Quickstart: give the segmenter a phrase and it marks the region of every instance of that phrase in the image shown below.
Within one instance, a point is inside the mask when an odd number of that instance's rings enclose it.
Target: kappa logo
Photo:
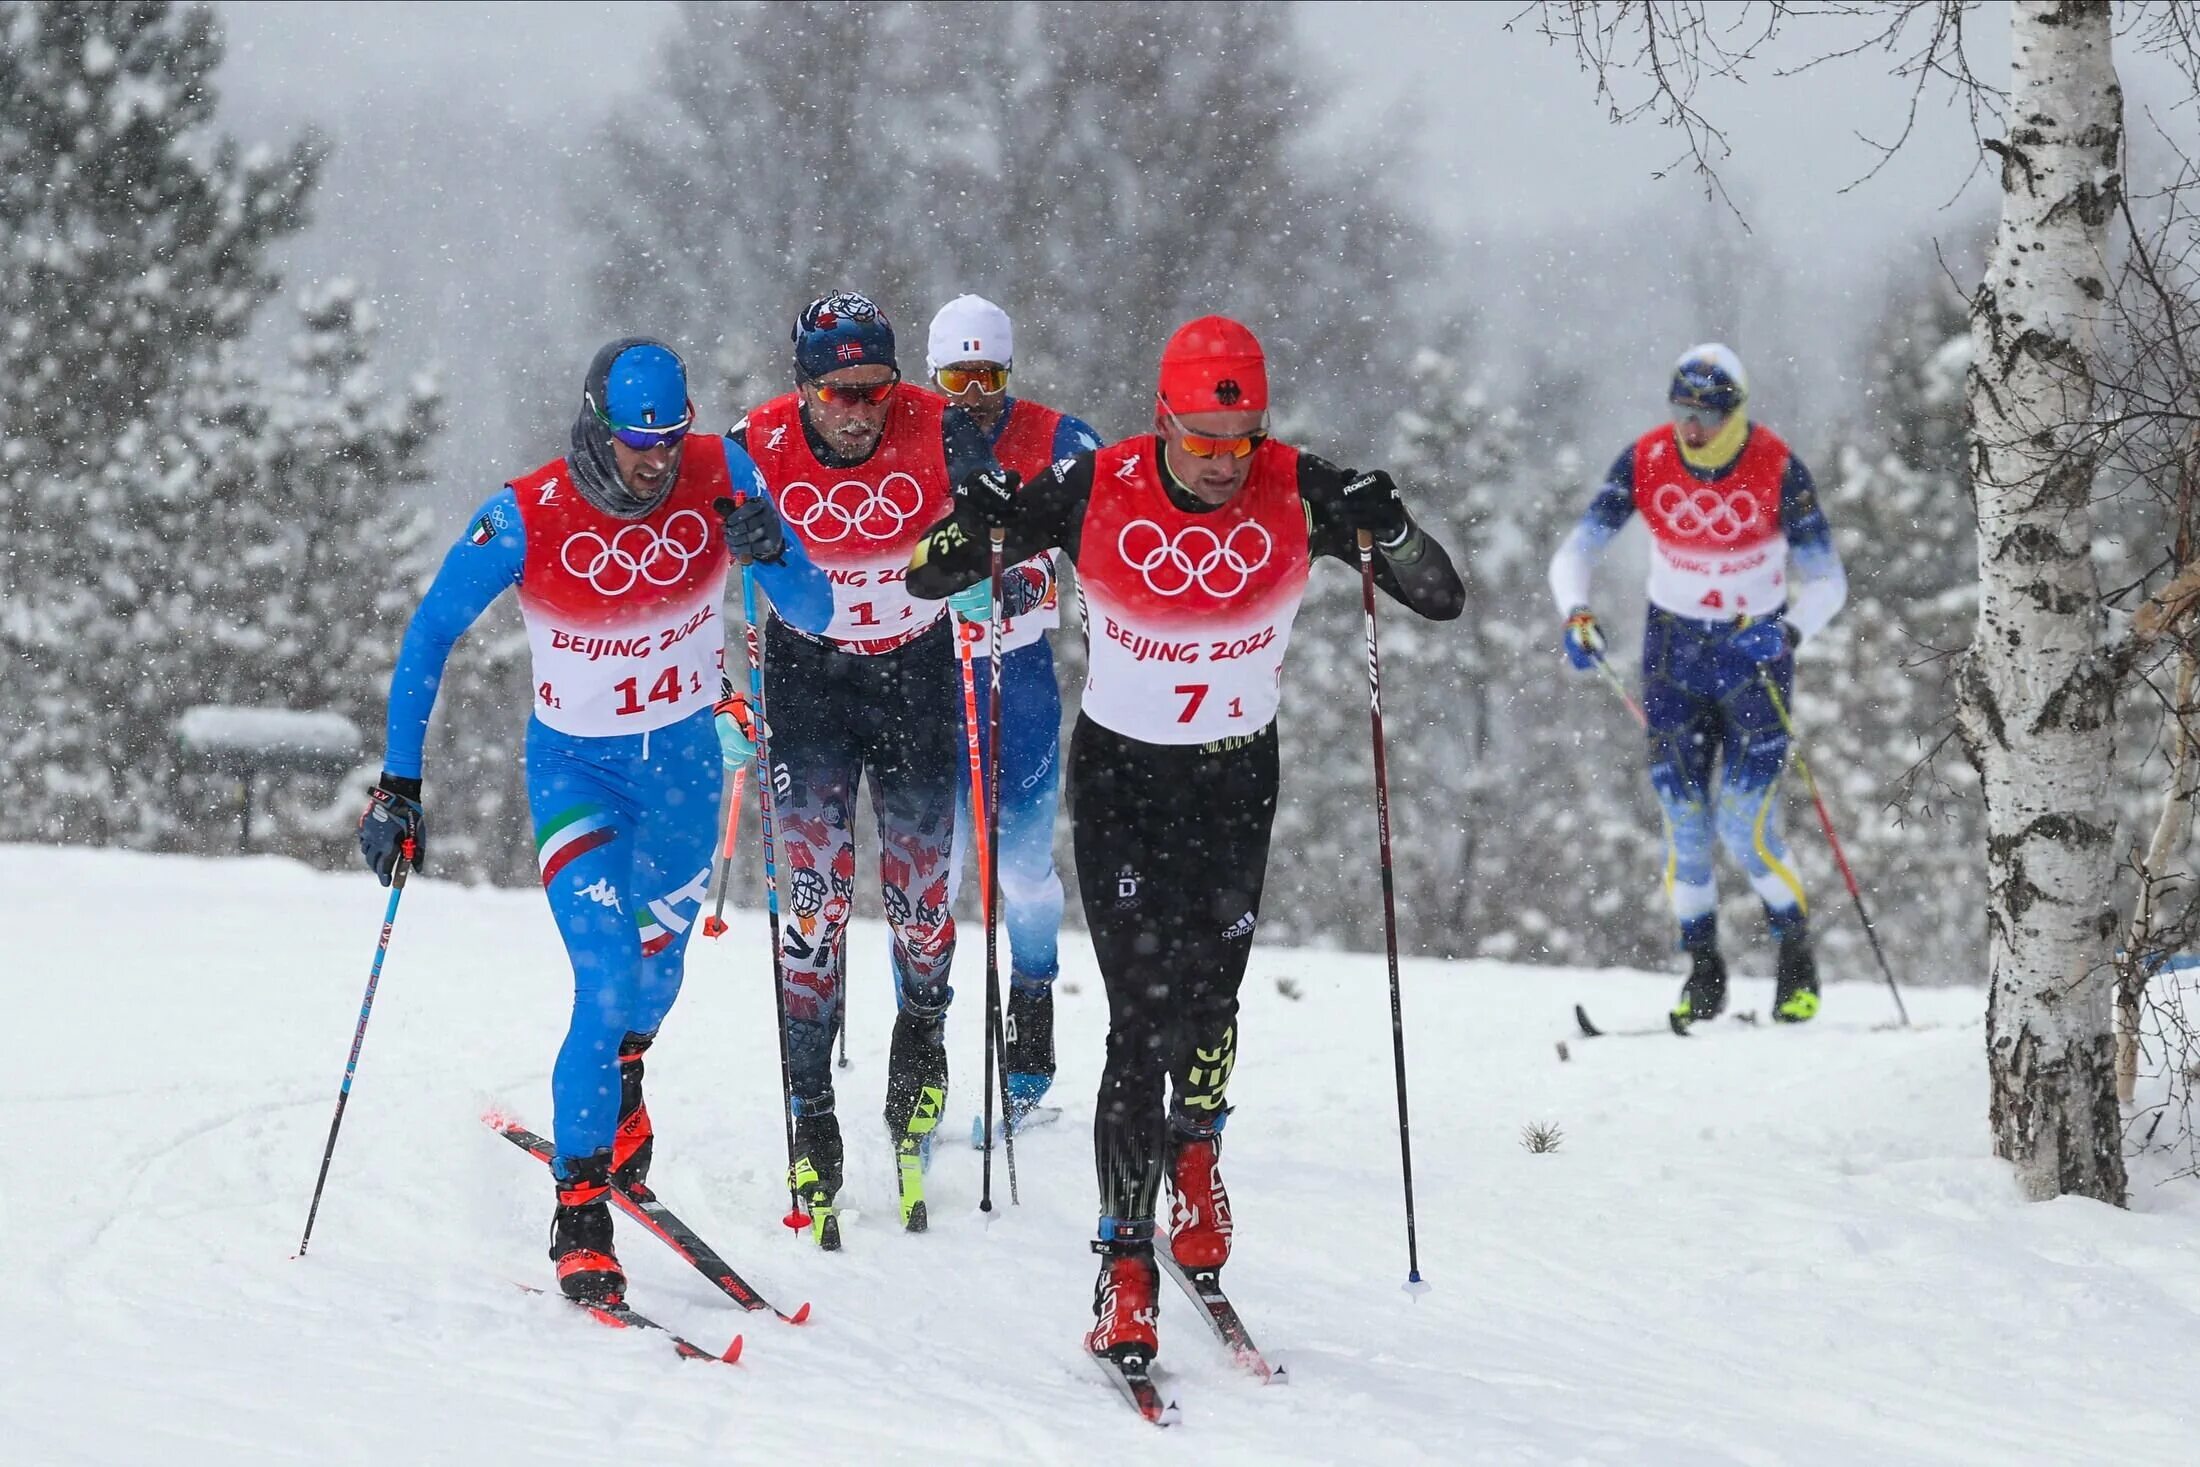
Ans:
[[[781,450],[785,438],[789,430],[787,425],[781,424],[771,429],[766,444],[767,450],[775,452]]]
[[[600,877],[588,887],[581,888],[578,894],[612,910],[623,913],[623,908],[616,890],[611,886],[606,878]]]
[[[1248,910],[1236,921],[1223,931],[1221,935],[1224,940],[1233,940],[1251,936],[1255,929],[1257,920],[1254,913]]]
[[[538,506],[548,505],[556,500],[561,485],[558,479],[552,478],[539,489],[538,496]]]
[[[1133,453],[1126,458],[1116,471],[1115,476],[1124,483],[1130,483],[1138,473],[1143,454]]]

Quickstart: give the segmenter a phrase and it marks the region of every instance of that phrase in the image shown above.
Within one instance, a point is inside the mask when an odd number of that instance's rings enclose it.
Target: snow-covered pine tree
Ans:
[[[232,551],[227,574],[202,588],[196,599],[206,621],[205,666],[188,680],[186,700],[333,711],[351,718],[363,734],[367,761],[379,746],[384,700],[401,630],[423,580],[433,570],[430,515],[405,503],[406,492],[425,486],[427,451],[438,426],[438,399],[433,378],[417,374],[396,394],[386,392],[369,365],[377,330],[372,310],[350,280],[339,280],[303,295],[288,371],[264,379],[238,373],[226,384],[221,412],[201,422],[211,499],[201,510]],[[333,789],[325,777],[275,781],[265,797],[278,818],[264,824],[266,845],[296,855],[348,862],[357,788]]]
[[[222,530],[207,475],[229,448],[201,426],[224,392],[222,346],[239,338],[276,285],[265,253],[298,226],[323,153],[315,138],[247,155],[215,129],[212,75],[222,52],[210,10],[151,3],[86,6],[0,0],[0,400],[0,546],[7,592],[0,636],[6,695],[0,699],[0,837],[158,842],[172,826],[158,799],[169,756],[168,710],[197,699],[206,660],[191,639],[208,585],[235,572],[239,548]]]
[[[1936,271],[1896,291],[1862,363],[1863,410],[1820,472],[1820,495],[1849,575],[1850,601],[1826,632],[1800,659],[1795,703],[1806,754],[1828,800],[1898,978],[1917,981],[1972,969],[1982,935],[1984,826],[1976,775],[1954,740],[1954,660],[1969,640],[1977,609],[1975,532],[1965,449],[1964,382],[1971,349],[1964,303]],[[1808,811],[1797,798],[1790,806],[1790,843],[1806,853],[1824,976],[1877,979],[1872,959]]]
[[[1982,776],[1987,832],[1990,987],[1988,1015],[1989,1111],[1997,1154],[2011,1161],[2028,1196],[2045,1198],[2074,1193],[2120,1204],[2126,1193],[2110,1029],[2113,821],[2109,793],[2117,681],[2102,652],[2103,610],[2092,548],[2098,432],[2092,420],[2097,318],[2107,279],[2107,228],[2122,188],[2122,96],[2113,59],[2110,7],[2095,0],[2018,0],[2012,7],[2011,134],[1993,145],[2003,160],[2001,229],[1970,311],[1975,348],[1968,379],[1981,584],[1978,630],[1960,672],[1961,728]]]

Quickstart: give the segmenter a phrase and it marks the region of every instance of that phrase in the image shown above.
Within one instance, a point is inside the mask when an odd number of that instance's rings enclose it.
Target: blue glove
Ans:
[[[420,779],[394,776],[384,771],[370,794],[370,802],[359,821],[358,838],[364,860],[385,887],[390,885],[401,853],[411,871],[421,869],[425,854],[425,815],[419,799],[422,787]]]
[[[1758,620],[1746,622],[1729,638],[1730,647],[1761,666],[1774,663],[1792,651],[1798,639],[1791,625],[1782,620]]]
[[[1574,608],[1565,625],[1563,636],[1563,648],[1572,666],[1578,670],[1590,670],[1604,658],[1605,640],[1595,616],[1586,606]]]
[[[768,728],[754,713],[744,695],[734,691],[714,705],[714,726],[721,748],[722,765],[728,772],[745,767],[756,758],[759,734],[768,738]]]
[[[992,600],[990,578],[952,594],[948,599],[949,607],[965,621],[980,624],[989,623],[992,613]]]

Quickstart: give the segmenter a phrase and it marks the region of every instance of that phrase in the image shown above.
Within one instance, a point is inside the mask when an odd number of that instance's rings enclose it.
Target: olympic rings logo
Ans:
[[[1184,528],[1172,537],[1152,520],[1140,519],[1129,522],[1119,534],[1117,551],[1132,570],[1139,571],[1150,591],[1167,598],[1182,595],[1195,585],[1210,596],[1225,598],[1239,594],[1271,559],[1273,539],[1262,525],[1249,521],[1239,523],[1225,536],[1199,524]]]
[[[779,499],[780,510],[809,543],[835,545],[853,536],[874,542],[889,540],[918,517],[923,510],[924,492],[917,480],[906,472],[894,471],[875,485],[856,480],[842,480],[826,491],[807,481],[795,481],[781,488]]]
[[[1683,536],[1702,536],[1717,542],[1732,543],[1757,524],[1761,512],[1756,499],[1743,489],[1724,495],[1709,486],[1686,489],[1675,483],[1661,485],[1652,497],[1653,508],[1672,533]]]
[[[616,532],[608,541],[594,530],[585,530],[568,537],[560,553],[565,571],[587,582],[602,595],[620,597],[641,582],[662,588],[677,584],[694,561],[709,550],[713,542],[712,526],[698,510],[681,510],[665,521],[662,531],[646,523],[629,524]]]

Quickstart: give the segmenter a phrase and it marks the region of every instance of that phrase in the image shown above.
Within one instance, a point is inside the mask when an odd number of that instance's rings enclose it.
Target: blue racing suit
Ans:
[[[723,774],[712,718],[725,637],[718,612],[731,562],[710,503],[723,488],[770,497],[746,452],[698,435],[689,440],[679,478],[660,505],[635,520],[614,520],[582,503],[562,459],[510,484],[481,507],[446,557],[408,625],[390,685],[385,769],[417,779],[429,717],[452,646],[505,589],[517,590],[535,651],[535,699],[524,742],[527,786],[545,892],[573,967],[574,996],[570,1024],[551,1075],[558,1165],[612,1149],[621,1089],[618,1056],[623,1041],[653,1037],[679,992],[685,944],[708,884]],[[783,559],[753,568],[781,616],[801,627],[822,627],[832,608],[828,580],[789,533]]]
[[[1051,554],[1020,563],[1009,574],[1011,616],[1004,627],[998,871],[1004,923],[1009,940],[1012,988],[1046,990],[1058,976],[1058,935],[1064,910],[1064,889],[1054,861],[1054,837],[1061,778],[1060,728],[1062,705],[1051,644],[1044,629],[1058,623],[1059,585]],[[965,852],[976,873],[969,760],[957,759],[956,862],[952,868],[950,901],[960,887]],[[1064,413],[1054,427],[1049,464],[1100,447],[1100,436],[1082,420]],[[972,661],[982,759],[993,758],[986,715],[990,684],[989,644],[980,627]],[[997,449],[1017,407],[1012,398],[992,430],[988,447]],[[1009,464],[1031,480],[1045,465]]]
[[[1683,947],[1692,950],[1716,945],[1715,842],[1744,870],[1777,937],[1800,934],[1808,917],[1805,891],[1781,835],[1778,798],[1789,742],[1779,710],[1791,701],[1794,648],[1824,628],[1846,599],[1846,578],[1808,470],[1767,428],[1750,424],[1732,460],[1712,468],[1690,460],[1668,428],[1652,431],[1621,454],[1551,564],[1551,585],[1562,616],[1587,605],[1591,568],[1611,540],[1639,511],[1652,535],[1653,561],[1642,668],[1650,776],[1663,813],[1667,838],[1666,885]],[[1766,623],[1784,628],[1778,637],[1765,637]]]

